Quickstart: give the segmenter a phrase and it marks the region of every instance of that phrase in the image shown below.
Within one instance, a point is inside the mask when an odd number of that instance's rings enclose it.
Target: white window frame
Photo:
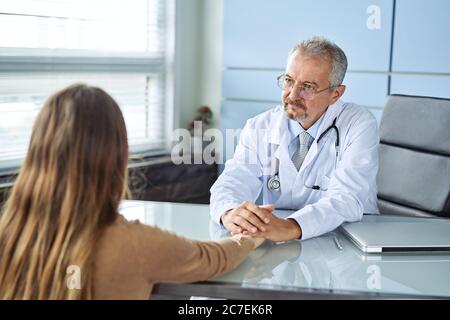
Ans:
[[[163,101],[166,114],[165,121],[165,146],[161,149],[154,149],[148,144],[130,146],[131,158],[136,159],[170,153],[171,143],[171,135],[178,121],[177,114],[174,109],[175,83],[174,79],[175,45],[175,12],[176,0],[165,0],[166,12],[166,26],[164,58],[154,56],[150,53],[119,53],[108,51],[53,49],[19,48],[10,48],[4,47],[0,48],[0,73],[43,72],[63,72],[67,73],[94,72],[119,72],[159,73],[163,75],[165,96]],[[24,159],[16,160],[0,160],[0,176],[17,173]]]

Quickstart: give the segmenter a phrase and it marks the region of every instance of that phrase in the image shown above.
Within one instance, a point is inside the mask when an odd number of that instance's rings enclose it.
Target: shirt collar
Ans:
[[[296,121],[291,119],[290,118],[288,124],[290,135],[291,133],[291,139],[293,139],[299,136],[299,134],[306,130]],[[317,134],[318,130],[326,112],[324,112],[324,113],[310,128],[305,131],[313,137],[313,139],[316,139]]]

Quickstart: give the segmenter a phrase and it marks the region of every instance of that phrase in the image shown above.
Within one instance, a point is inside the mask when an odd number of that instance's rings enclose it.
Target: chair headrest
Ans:
[[[430,152],[450,156],[450,99],[402,95],[390,95],[385,106],[380,126],[380,137],[381,143],[390,144],[413,149],[420,151]]]

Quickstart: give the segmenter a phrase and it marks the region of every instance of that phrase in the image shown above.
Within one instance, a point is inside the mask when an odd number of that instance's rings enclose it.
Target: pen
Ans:
[[[335,236],[334,239],[334,241],[338,249],[341,251],[343,250],[342,244],[341,243],[337,236]]]

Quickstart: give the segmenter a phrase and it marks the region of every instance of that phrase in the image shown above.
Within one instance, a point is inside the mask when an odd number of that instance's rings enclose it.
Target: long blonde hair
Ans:
[[[119,202],[123,197],[127,179],[128,144],[125,124],[121,111],[112,97],[99,88],[76,84],[56,93],[47,100],[34,125],[28,152],[10,195],[4,207],[0,222],[0,299],[90,299],[93,295],[92,278],[95,247],[103,228],[116,219]],[[68,286],[68,273],[72,265],[81,271],[80,288]]]

